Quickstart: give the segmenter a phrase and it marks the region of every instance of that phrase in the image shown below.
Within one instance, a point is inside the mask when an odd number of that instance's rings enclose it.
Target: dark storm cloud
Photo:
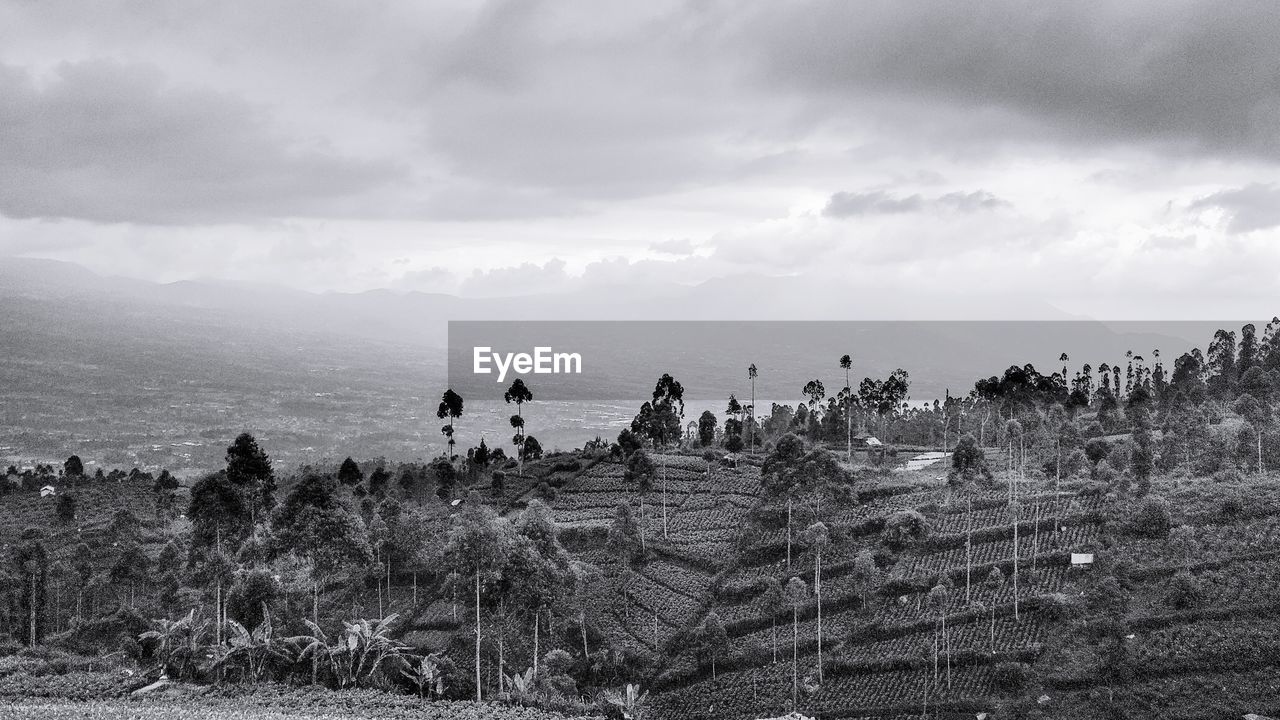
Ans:
[[[1273,185],[1255,183],[1243,187],[1220,191],[1200,199],[1191,204],[1192,209],[1219,208],[1229,215],[1227,230],[1232,233],[1243,233],[1280,226],[1280,188]]]
[[[902,104],[921,122],[933,122],[945,108],[969,111],[987,119],[986,140],[998,140],[1021,120],[1030,120],[1037,139],[1065,138],[1085,142],[1156,142],[1199,152],[1280,157],[1280,41],[1280,9],[1265,0],[1234,2],[1033,3],[1011,2],[965,3],[937,0],[933,2],[809,3],[773,4],[746,26],[738,43],[754,52],[756,78],[771,91],[833,102],[832,107],[846,110],[872,98]],[[961,118],[943,114],[944,126],[961,124]]]
[[[301,143],[285,136],[252,106],[226,93],[174,86],[154,67],[103,62],[61,63],[48,81],[40,82],[23,69],[0,65],[0,214],[13,218],[69,218],[111,223],[176,224],[241,221],[298,214],[325,215],[337,205],[401,176],[395,165],[342,158],[322,143]]]
[[[897,195],[879,190],[859,193],[849,192],[835,192],[823,210],[823,215],[834,218],[845,218],[865,215],[914,213],[929,209],[938,209],[968,212],[993,209],[1008,206],[1007,202],[986,191],[954,192],[935,197],[925,197],[919,194]]]

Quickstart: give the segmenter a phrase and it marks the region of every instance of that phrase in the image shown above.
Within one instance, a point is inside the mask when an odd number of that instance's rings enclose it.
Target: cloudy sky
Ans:
[[[580,286],[694,284],[717,278],[783,275],[861,288],[869,299],[920,287],[934,293],[1015,295],[1104,316],[1271,316],[1280,278],[1280,9],[1271,2],[749,2],[306,2],[223,3],[0,0],[0,254],[72,260],[97,271],[160,280],[211,278],[274,283],[316,291],[386,288],[487,296],[553,292]]]

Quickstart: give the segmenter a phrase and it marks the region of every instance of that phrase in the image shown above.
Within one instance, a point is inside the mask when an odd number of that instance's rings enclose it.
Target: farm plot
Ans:
[[[847,677],[828,677],[821,687],[811,690],[805,688],[806,679],[813,680],[813,667],[802,667],[800,697],[797,710],[805,714],[826,717],[843,717],[857,715],[869,708],[914,708],[918,712],[926,696],[930,701],[984,698],[991,693],[991,673],[988,667],[953,667],[950,690],[944,681],[935,688],[932,670],[876,672]],[[791,664],[786,661],[741,671],[723,673],[716,680],[708,679],[662,693],[654,699],[655,709],[660,717],[706,720],[756,718],[768,715],[782,715],[791,710],[792,688]]]
[[[972,543],[971,551],[961,547],[920,555],[907,555],[900,560],[901,572],[910,577],[931,575],[965,568],[967,563],[974,566],[1011,561],[1014,556],[1014,542],[1010,531],[1010,537],[993,541]],[[1084,546],[1096,537],[1097,531],[1094,526],[1068,526],[1067,530],[1057,533],[1042,531],[1037,535],[1031,531],[1021,531],[1018,540],[1017,556],[1030,566],[1033,557],[1050,553],[1058,549]]]
[[[1252,618],[1244,620],[1201,621],[1191,624],[1182,624],[1147,631],[1136,630],[1134,639],[1130,646],[1135,664],[1140,667],[1149,663],[1180,663],[1193,665],[1205,662],[1206,657],[1236,652],[1261,651],[1268,655],[1275,655],[1280,636],[1280,620],[1273,618]]]
[[[1280,514],[1256,519],[1239,524],[1193,526],[1194,536],[1199,545],[1201,557],[1227,557],[1256,552],[1273,551],[1280,547]],[[1174,562],[1178,560],[1173,554],[1169,545],[1164,539],[1154,540],[1135,540],[1124,543],[1124,551],[1136,562],[1144,564],[1158,564],[1162,562]]]
[[[692,619],[700,607],[700,598],[704,593],[709,583],[708,579],[672,564],[663,562],[652,562],[640,572],[631,573],[624,586],[627,596],[675,626],[680,626]]]
[[[1204,605],[1208,606],[1260,604],[1275,601],[1275,588],[1280,586],[1280,561],[1276,560],[1234,561],[1224,566],[1206,570],[1198,570],[1193,573],[1198,581]],[[1130,608],[1135,612],[1144,609],[1153,612],[1165,612],[1169,610],[1165,600],[1169,588],[1167,578],[1161,577],[1142,583],[1135,591]]]
[[[1033,616],[1027,616],[1017,620],[1010,616],[998,616],[993,624],[987,618],[978,618],[954,625],[948,624],[945,634],[939,632],[938,641],[942,649],[948,648],[954,654],[966,651],[1005,653],[1030,650],[1040,647],[1045,639],[1045,628],[1042,622]],[[934,632],[926,632],[862,644],[856,642],[856,636],[842,647],[840,657],[852,662],[871,662],[894,657],[918,657],[933,652]]]

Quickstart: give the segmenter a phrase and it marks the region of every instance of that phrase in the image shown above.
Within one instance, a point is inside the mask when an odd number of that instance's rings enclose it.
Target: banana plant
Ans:
[[[327,636],[320,627],[307,618],[302,620],[310,632],[310,635],[299,635],[286,638],[283,642],[294,648],[297,662],[311,661],[311,684],[315,685],[318,680],[319,667],[322,661],[327,664],[332,661],[332,651]]]
[[[376,622],[363,619],[353,622],[344,622],[344,630],[336,651],[332,655],[337,661],[333,663],[341,686],[345,687],[369,682],[388,660],[401,658],[402,653],[410,648],[401,645],[390,636],[390,628],[398,618],[398,614],[393,614]]]
[[[646,711],[646,705],[648,697],[648,691],[642,692],[640,685],[627,683],[623,691],[611,690],[605,690],[604,699],[610,704],[618,708],[625,720],[642,720]]]
[[[418,659],[418,664],[408,663],[408,668],[401,668],[401,674],[413,683],[417,688],[420,698],[428,699],[434,696],[439,697],[443,695],[445,689],[443,675],[441,667],[441,656],[435,653],[431,653]]]
[[[536,703],[540,694],[536,688],[535,674],[533,668],[529,667],[522,673],[514,673],[504,677],[510,689],[508,693],[510,700],[523,706],[527,703]]]
[[[163,672],[181,679],[187,676],[201,654],[210,628],[210,621],[198,617],[196,609],[192,609],[186,616],[178,620],[154,619],[152,629],[139,635],[140,642],[154,644],[154,653]]]
[[[236,663],[242,664],[255,679],[261,679],[269,662],[286,663],[291,659],[286,649],[286,645],[275,638],[272,620],[265,601],[263,607],[263,621],[251,631],[234,619],[227,619],[227,625],[231,631],[226,654],[218,660],[220,665]]]

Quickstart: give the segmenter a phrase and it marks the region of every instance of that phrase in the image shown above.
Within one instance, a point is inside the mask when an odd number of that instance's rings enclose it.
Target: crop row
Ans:
[[[849,715],[862,708],[899,706],[920,708],[926,702],[987,697],[991,691],[991,671],[985,666],[956,667],[952,669],[949,689],[945,678],[936,686],[932,669],[881,672],[860,674],[854,677],[828,677],[820,687],[816,683],[814,663],[810,662],[800,668],[800,684],[798,710],[804,714],[837,717]],[[768,715],[782,715],[792,709],[792,667],[788,661],[737,672],[725,673],[713,680],[708,679],[662,693],[654,701],[658,716],[696,720],[755,718]]]
[[[1010,538],[972,544],[971,548],[960,547],[922,555],[906,555],[900,560],[901,572],[908,576],[931,575],[975,565],[1011,561],[1014,557],[1014,538]],[[1095,538],[1097,531],[1095,527],[1086,525],[1076,525],[1058,533],[1042,530],[1038,533],[1026,530],[1019,533],[1017,545],[1017,556],[1029,566],[1034,556],[1048,553],[1061,549],[1083,547]]]

